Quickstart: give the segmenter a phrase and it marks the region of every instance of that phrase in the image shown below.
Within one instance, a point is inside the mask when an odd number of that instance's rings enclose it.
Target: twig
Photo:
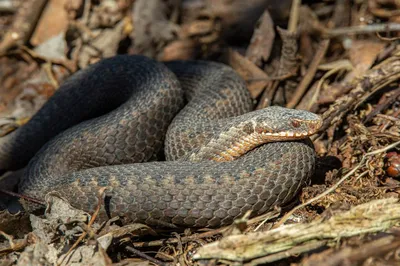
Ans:
[[[395,122],[396,122],[400,121],[400,119],[395,117],[382,114],[378,114],[375,116],[382,118]]]
[[[15,244],[13,240],[14,240],[14,237],[13,236],[6,233],[0,230],[0,235],[4,237],[9,243],[11,248],[14,248]]]
[[[328,38],[336,37],[338,36],[350,34],[357,34],[372,33],[379,32],[396,31],[400,31],[400,24],[398,23],[383,23],[381,24],[377,24],[363,25],[346,27],[331,29],[327,29],[325,33],[323,35]]]
[[[91,6],[91,0],[84,0],[84,5],[82,19],[82,23],[86,25],[89,19]]]
[[[225,233],[232,226],[223,227],[202,233],[197,234],[189,236],[184,236],[179,239],[175,238],[155,240],[156,241],[142,242],[136,242],[131,244],[136,248],[147,247],[152,247],[166,245],[170,244],[185,243],[199,239],[202,239]],[[280,208],[279,210],[272,211],[260,216],[255,217],[247,221],[247,225],[250,225],[264,221],[264,222],[279,216],[280,212]],[[256,231],[257,227],[256,229],[253,231]]]
[[[164,265],[166,264],[162,262],[152,257],[151,257],[144,253],[132,247],[128,246],[126,246],[125,249],[133,253],[138,256],[143,258],[157,265]]]
[[[392,38],[382,36],[380,33],[376,33],[377,37],[381,40],[388,42],[393,42],[400,39],[400,37],[390,37]]]
[[[8,53],[11,54],[16,54],[24,52],[29,55],[32,59],[41,61],[65,67],[70,73],[73,73],[77,71],[77,67],[74,63],[73,61],[66,59],[65,60],[61,59],[57,59],[53,58],[51,59],[44,57],[32,50],[27,47],[22,45],[23,46],[20,46],[18,50]],[[1,53],[0,56],[2,56]]]
[[[7,239],[9,243],[10,247],[4,248],[0,248],[0,256],[3,256],[16,251],[22,250],[35,241],[34,237],[36,237],[34,235],[30,233],[22,240],[20,240],[14,241],[13,236],[9,235],[2,231],[0,231],[0,235]]]
[[[309,100],[307,101],[309,102],[304,105],[306,107],[305,110],[311,110],[312,106],[317,103],[320,96],[320,93],[322,86],[328,78],[334,74],[335,74],[340,71],[347,70],[351,70],[352,67],[350,63],[346,60],[347,61],[343,61],[337,62],[336,66],[332,68],[329,68],[327,72],[317,81],[315,91],[314,89],[311,99],[306,99],[308,98],[304,96],[303,101]],[[320,64],[319,69],[321,69],[321,65]],[[298,104],[300,105],[303,103],[301,102]]]
[[[361,245],[357,248],[348,247],[338,252],[333,254],[333,256],[329,256],[329,266],[336,266],[345,264],[347,262],[348,265],[355,265],[359,262],[368,258],[379,255],[382,255],[391,251],[393,251],[399,247],[400,247],[400,240],[395,241],[395,237],[392,235],[389,236],[383,237],[365,244]]]
[[[362,167],[367,157],[381,153],[391,149],[395,147],[400,144],[400,140],[396,142],[391,144],[381,149],[366,153],[362,158],[359,164],[344,176],[335,184],[331,187],[315,197],[310,199],[306,202],[302,204],[297,206],[290,211],[284,215],[280,221],[274,225],[274,229],[280,226],[296,211],[322,198],[337,189],[339,186],[341,184],[347,179],[355,173],[358,169]]]
[[[98,203],[96,207],[95,211],[90,220],[88,224],[88,228],[90,228],[94,222],[97,217],[101,207],[103,200],[102,200],[104,193],[107,188],[108,187],[103,187],[99,189],[98,199]],[[71,247],[65,255],[57,265],[61,265],[63,262],[72,252],[78,245],[86,236],[87,235],[87,231],[84,231],[76,241]]]
[[[185,237],[181,237],[179,241],[177,238],[166,239],[162,239],[148,242],[140,242],[132,243],[135,248],[146,247],[150,247],[161,246],[167,244],[176,244],[180,241],[183,243],[185,243],[199,239],[211,237],[220,234],[222,234],[229,227],[223,227],[221,228],[202,233],[190,236]]]
[[[5,13],[13,13],[17,10],[12,1],[0,1],[0,12]]]
[[[387,95],[388,95],[386,100],[382,103],[378,103],[374,109],[366,116],[363,122],[364,123],[368,122],[369,121],[375,116],[387,107],[396,101],[399,96],[400,98],[400,88],[397,88],[397,89],[389,93],[384,94]]]
[[[320,248],[326,245],[327,241],[316,241],[318,242],[313,242],[302,245],[296,246],[288,250],[287,250],[267,256],[256,259],[253,260],[248,263],[244,264],[245,266],[262,265],[269,263],[274,262],[281,259],[287,258],[289,256],[287,255],[292,256]]]
[[[324,57],[327,50],[329,46],[330,41],[328,40],[323,40],[319,46],[319,47],[310,65],[306,74],[301,81],[295,92],[293,96],[289,102],[286,107],[289,108],[294,108],[298,103],[303,96],[306,90],[314,77],[319,65]]]
[[[297,27],[299,18],[299,12],[301,4],[301,0],[293,0],[292,3],[290,12],[290,16],[288,26],[288,31],[293,33],[297,31]]]
[[[25,44],[29,39],[36,25],[44,6],[47,2],[47,0],[33,0],[31,1],[23,1],[21,6],[15,15],[15,19],[9,30],[5,35],[2,40],[0,44],[0,54],[5,52],[9,49],[16,46]]]
[[[367,174],[368,174],[368,172],[370,171],[366,170],[360,174],[359,175],[356,179],[355,181],[357,181]]]
[[[262,95],[256,108],[257,109],[262,109],[270,105],[275,94],[279,84],[279,80],[275,80],[273,81],[268,83]]]
[[[45,202],[31,197],[24,195],[9,191],[1,189],[0,188],[0,193],[2,193],[11,196],[23,199],[30,202],[38,204],[45,206],[46,205]]]
[[[259,230],[262,226],[263,225],[268,221],[275,218],[279,217],[281,213],[281,208],[276,208],[275,211],[268,212],[266,215],[262,215],[266,217],[262,219],[262,222],[257,225],[257,226],[253,231],[255,232]]]

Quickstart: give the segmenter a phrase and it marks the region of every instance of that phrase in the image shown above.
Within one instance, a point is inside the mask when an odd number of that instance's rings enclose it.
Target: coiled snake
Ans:
[[[161,222],[190,227],[213,227],[228,224],[251,209],[253,215],[264,213],[276,205],[282,205],[291,200],[312,175],[315,163],[315,152],[311,145],[303,140],[317,131],[321,124],[320,116],[304,111],[273,107],[251,112],[252,102],[243,80],[230,68],[222,64],[202,61],[169,62],[164,65],[142,56],[123,55],[103,60],[71,76],[56,92],[29,122],[14,132],[0,139],[0,169],[18,169],[28,164],[23,178],[19,186],[19,192],[42,199],[48,191],[57,191],[69,199],[72,205],[93,212],[98,200],[97,195],[99,187],[108,187],[100,218],[119,215],[133,222],[142,222],[152,225]],[[155,161],[164,145],[166,161]]]

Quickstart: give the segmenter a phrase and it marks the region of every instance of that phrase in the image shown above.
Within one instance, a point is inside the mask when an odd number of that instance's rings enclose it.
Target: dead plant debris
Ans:
[[[276,105],[309,110],[321,115],[324,120],[323,128],[312,139],[318,155],[318,163],[313,183],[303,189],[299,202],[261,217],[239,219],[231,226],[209,230],[160,230],[141,224],[123,224],[117,216],[103,224],[97,223],[96,213],[85,213],[70,206],[67,200],[50,193],[46,200],[47,212],[43,215],[18,212],[16,198],[0,194],[0,265],[277,265],[398,265],[400,248],[399,218],[400,168],[400,87],[399,2],[392,0],[348,1],[304,1],[240,0],[222,1],[200,0],[104,0],[2,0],[0,6],[0,135],[4,135],[24,124],[56,90],[59,84],[70,74],[103,58],[119,54],[143,54],[159,60],[196,59],[220,61],[232,66],[245,80],[257,108]],[[20,172],[0,176],[1,189],[12,191]],[[99,208],[102,201],[103,191],[99,191]]]

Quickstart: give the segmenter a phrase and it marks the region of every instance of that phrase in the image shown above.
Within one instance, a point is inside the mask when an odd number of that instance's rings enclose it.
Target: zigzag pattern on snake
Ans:
[[[171,62],[163,64],[142,56],[132,56],[124,55],[102,60],[72,75],[57,91],[29,122],[11,134],[0,139],[0,169],[13,170],[28,164],[18,192],[42,199],[48,191],[56,191],[68,198],[73,206],[92,212],[97,204],[97,194],[100,187],[107,187],[107,195],[100,214],[101,219],[117,215],[123,217],[128,221],[157,225],[165,223],[189,227],[213,227],[228,224],[251,209],[253,215],[258,215],[290,201],[309,180],[315,168],[315,152],[307,137],[317,131],[321,124],[320,117],[309,112],[278,107],[270,107],[262,110],[252,111],[252,102],[244,81],[230,68],[222,64],[202,61]],[[166,161],[155,162],[164,146]]]

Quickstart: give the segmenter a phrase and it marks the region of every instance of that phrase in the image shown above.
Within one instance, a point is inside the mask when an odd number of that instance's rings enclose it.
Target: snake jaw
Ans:
[[[276,141],[290,140],[306,138],[307,137],[310,135],[309,132],[301,132],[283,131],[285,132],[269,133],[265,133],[261,134],[263,138],[263,140],[267,142]]]
[[[266,142],[279,141],[291,140],[302,139],[306,138],[316,133],[322,125],[322,118],[316,115],[314,120],[305,120],[296,118],[292,118],[286,125],[287,127],[291,126],[291,129],[287,130],[281,130],[278,128],[273,128],[271,131],[271,128],[267,126],[261,127],[262,126],[256,127],[255,132],[260,134],[262,140]]]

